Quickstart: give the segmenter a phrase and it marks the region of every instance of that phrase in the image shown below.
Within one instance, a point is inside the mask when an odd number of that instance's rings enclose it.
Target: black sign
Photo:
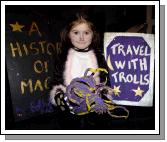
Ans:
[[[49,101],[49,84],[51,80],[53,69],[54,56],[60,52],[59,47],[59,43],[54,41],[54,42],[49,40],[49,34],[48,25],[45,21],[37,19],[34,20],[26,15],[8,14],[6,17],[6,43],[5,47],[7,68],[11,95],[14,115],[16,120],[20,120],[28,118],[37,115],[53,112],[53,108]]]

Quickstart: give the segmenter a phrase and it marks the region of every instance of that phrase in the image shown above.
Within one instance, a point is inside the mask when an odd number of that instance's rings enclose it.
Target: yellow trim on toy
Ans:
[[[91,109],[91,108],[88,97],[89,94],[87,94],[86,97],[86,103],[88,111],[89,113]]]
[[[76,88],[74,88],[74,91],[76,95],[82,98],[83,96],[83,92],[79,90]]]
[[[71,98],[69,98],[69,102],[70,101],[73,103],[80,105],[80,103],[75,100]]]
[[[92,69],[94,68],[89,68],[86,73],[89,71],[95,74],[95,73],[100,72],[104,72],[108,74],[108,71],[106,69],[102,68]]]
[[[84,115],[89,113],[87,110],[86,112],[76,113],[76,115]]]

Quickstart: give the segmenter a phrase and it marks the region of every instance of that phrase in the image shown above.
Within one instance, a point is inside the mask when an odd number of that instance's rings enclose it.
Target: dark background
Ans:
[[[27,16],[33,19],[37,19],[48,24],[49,39],[56,41],[60,41],[59,34],[63,27],[67,24],[70,17],[72,15],[79,11],[83,11],[89,14],[94,22],[97,29],[100,33],[101,37],[101,44],[103,44],[103,36],[104,32],[135,32],[150,33],[154,33],[154,7],[150,6],[139,6],[135,5],[127,6],[81,6],[27,6],[6,6],[6,15],[11,14],[19,14]],[[74,117],[73,121],[78,125],[74,125],[65,122],[63,126],[59,125],[60,119],[55,117],[57,112],[42,114],[44,115],[38,115],[34,117],[24,120],[16,122],[14,118],[13,113],[11,94],[9,87],[9,84],[6,67],[5,66],[6,72],[5,76],[6,80],[5,89],[6,89],[5,96],[5,103],[6,107],[5,114],[5,126],[6,130],[23,130],[21,129],[30,130],[39,130],[73,129],[105,129],[110,130],[114,129],[121,130],[151,130],[155,129],[155,111],[154,107],[139,107],[129,106],[125,107],[130,111],[130,113],[128,120],[112,118],[107,115],[99,116],[95,115],[92,117],[79,118],[81,117]],[[90,123],[85,122],[90,120]],[[95,118],[94,121],[90,119]]]

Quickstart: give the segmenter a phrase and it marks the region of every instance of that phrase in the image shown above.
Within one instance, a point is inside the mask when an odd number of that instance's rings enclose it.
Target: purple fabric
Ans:
[[[88,76],[80,78],[76,78],[71,81],[70,85],[67,86],[67,88],[65,96],[67,99],[66,101],[69,106],[69,107],[74,114],[77,114],[85,112],[95,112],[99,114],[101,114],[108,111],[108,108],[104,101],[101,97],[102,94],[99,92],[103,89],[110,89],[110,88],[100,84],[100,86],[97,85],[93,77],[93,75],[89,76]],[[108,100],[111,100],[111,93],[112,92],[108,91],[108,93],[102,95],[105,95]],[[78,91],[80,92],[79,94],[81,95],[77,95],[77,92]],[[77,102],[72,102],[71,99],[74,101],[76,101]],[[90,106],[90,109],[92,110],[89,110],[88,106]],[[94,88],[94,90],[89,89],[91,88]],[[76,91],[74,90],[78,90]]]

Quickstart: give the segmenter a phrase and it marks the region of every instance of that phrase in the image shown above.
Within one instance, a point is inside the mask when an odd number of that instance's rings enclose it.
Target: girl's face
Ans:
[[[75,26],[71,29],[69,33],[69,37],[71,41],[72,44],[76,47],[80,49],[84,49],[88,47],[91,43],[92,41],[93,33],[89,26],[87,25],[89,24],[84,23],[80,23],[82,24],[79,24]]]

